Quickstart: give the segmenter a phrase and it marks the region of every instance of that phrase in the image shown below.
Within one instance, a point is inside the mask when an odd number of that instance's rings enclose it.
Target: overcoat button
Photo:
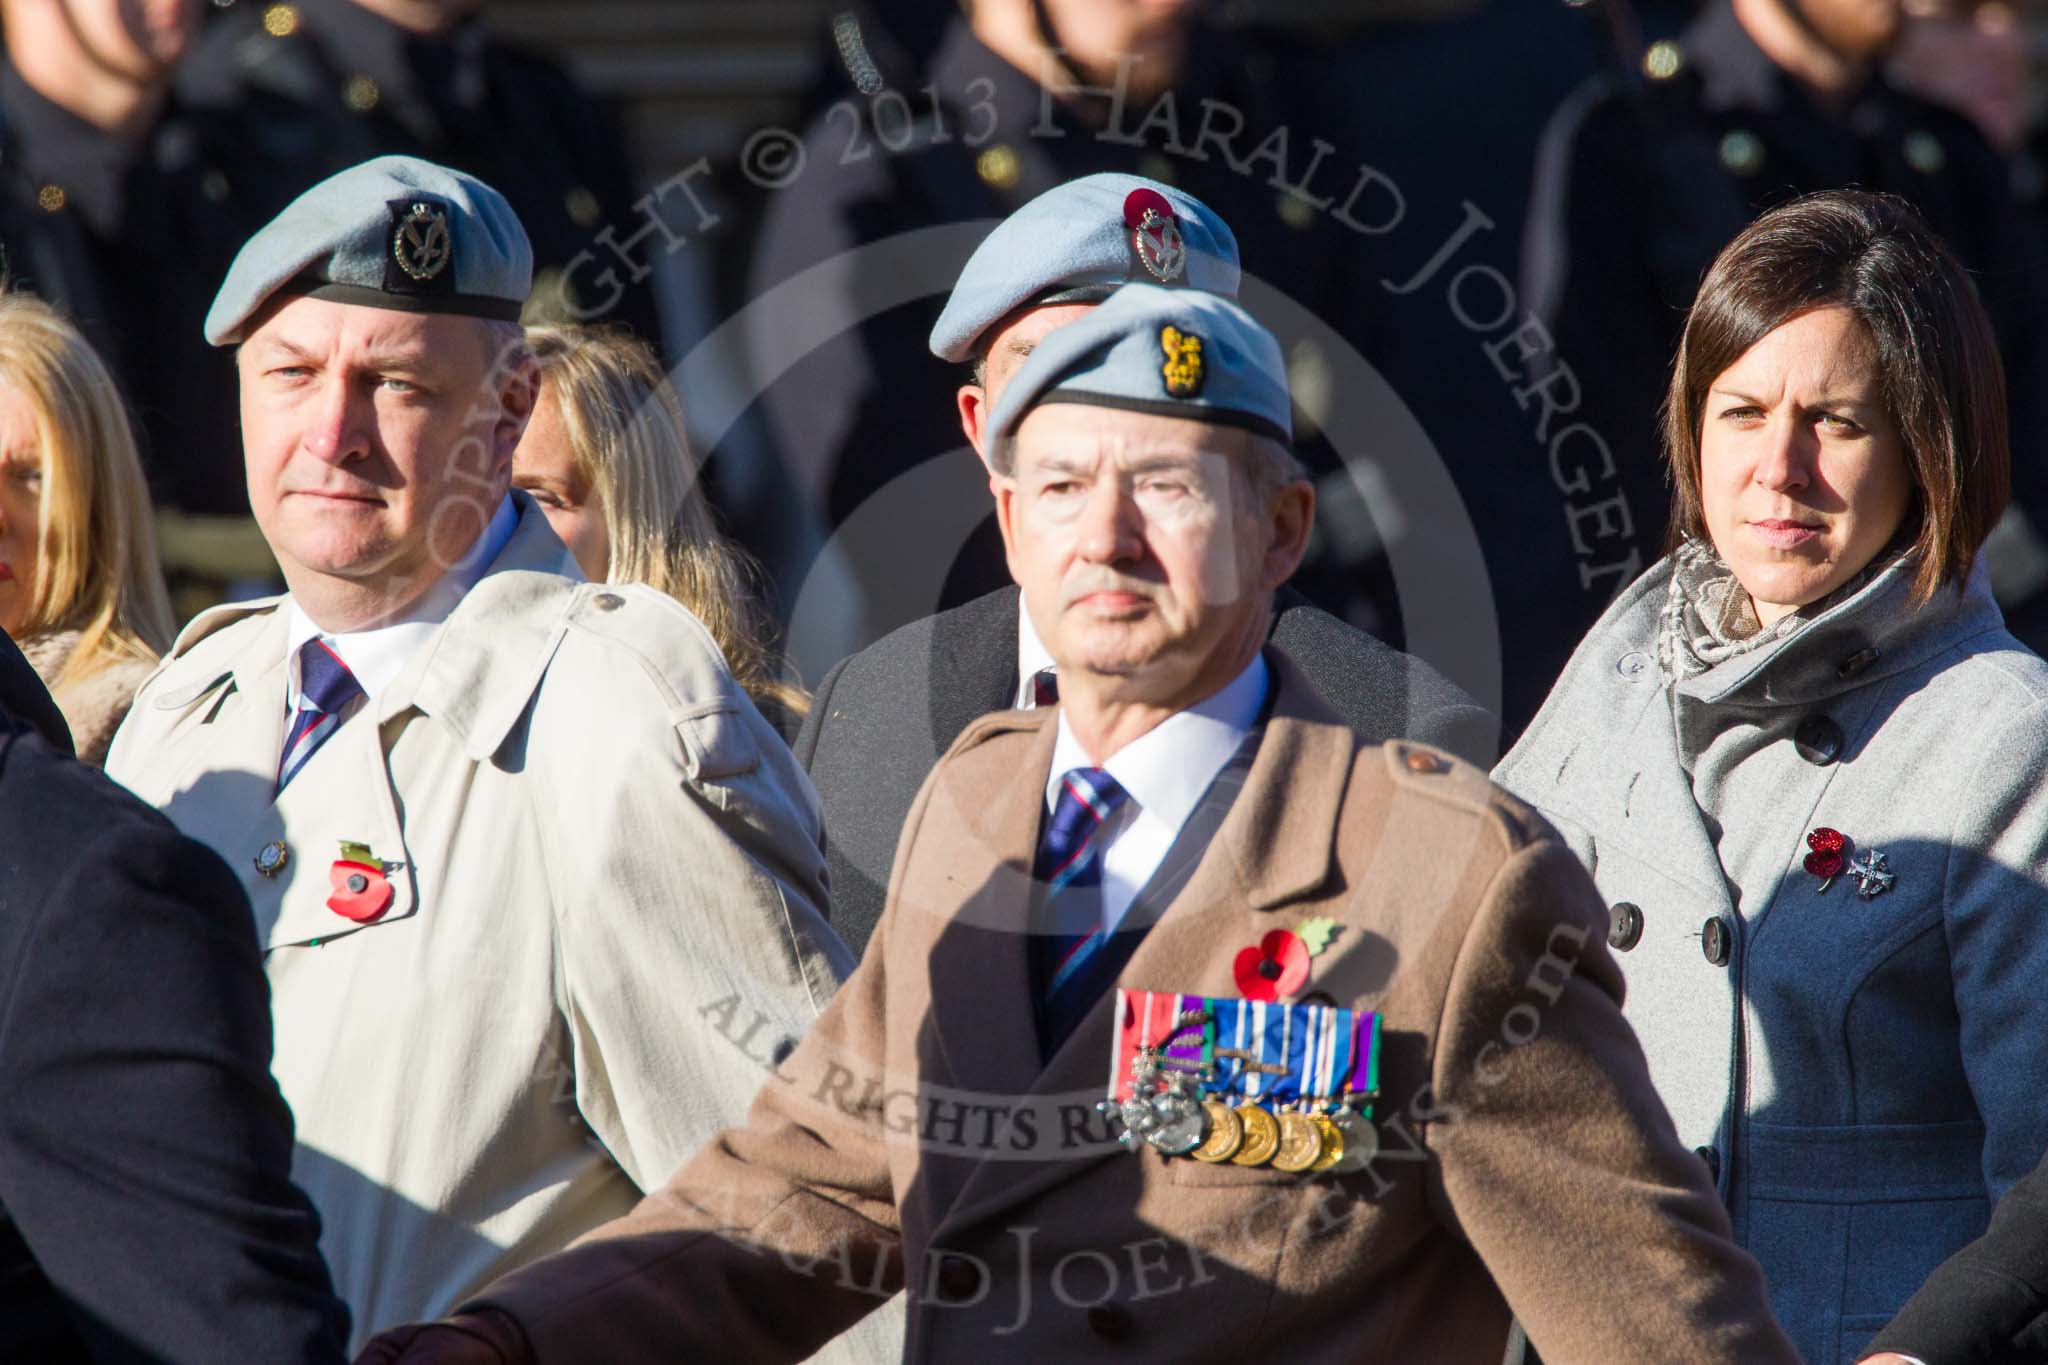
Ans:
[[[1611,919],[1609,941],[1611,947],[1619,951],[1629,951],[1639,942],[1643,929],[1643,916],[1638,906],[1628,902],[1618,902],[1611,909]]]
[[[1107,1340],[1119,1340],[1129,1336],[1133,1324],[1128,1313],[1115,1305],[1097,1305],[1088,1309],[1086,1317],[1090,1331]]]
[[[1726,920],[1717,916],[1704,922],[1702,932],[1702,945],[1705,958],[1713,965],[1719,967],[1726,966],[1730,959],[1730,935]]]
[[[1632,680],[1643,676],[1649,669],[1651,662],[1650,656],[1644,652],[1632,651],[1621,656],[1616,665],[1616,671],[1621,676]]]
[[[1864,671],[1880,657],[1882,651],[1873,645],[1851,655],[1838,666],[1838,677],[1845,680],[1852,678]]]
[[[1802,759],[1818,766],[1826,766],[1836,761],[1842,752],[1845,739],[1840,726],[1827,715],[1813,715],[1805,718],[1798,724],[1793,737],[1796,751]]]
[[[1718,1150],[1712,1146],[1702,1146],[1695,1149],[1695,1153],[1708,1167],[1711,1179],[1718,1182],[1720,1170],[1720,1161]]]
[[[624,598],[614,593],[600,593],[593,600],[594,604],[598,609],[608,612],[617,610],[624,605]]]
[[[943,1299],[948,1302],[966,1302],[982,1289],[981,1275],[966,1260],[956,1257],[948,1257],[941,1266],[937,1279],[937,1283]]]

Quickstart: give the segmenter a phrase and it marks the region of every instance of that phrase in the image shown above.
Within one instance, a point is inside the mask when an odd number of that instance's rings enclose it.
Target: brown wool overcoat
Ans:
[[[1549,1365],[1795,1361],[1698,1159],[1679,1143],[1619,1009],[1620,977],[1605,943],[1606,912],[1578,862],[1540,819],[1464,764],[1403,743],[1363,749],[1283,656],[1269,650],[1277,690],[1263,736],[1215,838],[1121,973],[1125,988],[1235,995],[1233,959],[1268,931],[1328,915],[1340,926],[1303,989],[1383,1011],[1381,1155],[1366,1171],[1336,1179],[1122,1152],[1091,1108],[1107,1088],[1115,996],[1107,996],[1044,1067],[1034,1037],[1023,925],[1055,731],[1047,711],[990,715],[968,728],[928,780],[905,827],[884,917],[863,962],[797,1049],[767,1074],[746,1125],[718,1136],[633,1213],[488,1289],[478,1302],[513,1314],[541,1362],[796,1359],[902,1285],[911,1293],[906,1359],[993,1363],[1078,1359],[1501,1362],[1517,1317]],[[741,1048],[748,1017],[743,1005],[701,1016]]]

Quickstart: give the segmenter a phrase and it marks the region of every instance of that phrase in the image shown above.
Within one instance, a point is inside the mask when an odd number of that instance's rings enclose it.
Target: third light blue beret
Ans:
[[[383,156],[353,166],[308,189],[249,239],[235,258],[205,320],[204,337],[215,347],[242,341],[249,322],[275,294],[286,292],[392,309],[517,320],[532,284],[532,250],[525,230],[503,195],[477,178],[415,157]]]
[[[1164,183],[1129,174],[1101,173],[1067,182],[1043,193],[1016,210],[988,235],[967,262],[929,339],[930,349],[938,358],[961,363],[971,358],[985,333],[1008,314],[1027,305],[1060,302],[1098,302],[1125,284],[1150,282],[1235,297],[1241,276],[1236,238],[1222,219],[1195,197]]]
[[[1009,439],[1031,409],[1050,403],[1079,403],[1234,426],[1292,444],[1292,408],[1283,356],[1276,338],[1235,302],[1206,293],[1130,284],[1085,316],[1047,333],[1002,391],[989,425],[990,441]]]

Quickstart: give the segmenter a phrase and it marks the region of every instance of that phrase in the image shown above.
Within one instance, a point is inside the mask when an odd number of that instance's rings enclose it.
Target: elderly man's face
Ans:
[[[396,612],[470,549],[507,490],[513,452],[534,402],[531,361],[517,358],[507,365],[489,325],[469,318],[412,313],[298,297],[272,309],[238,351],[247,480],[253,512],[295,593],[340,591],[356,600],[382,596]]]
[[[1111,698],[1175,707],[1189,705],[1223,687],[1250,659],[1264,637],[1271,592],[1292,573],[1303,552],[1314,499],[1307,484],[1291,484],[1265,501],[1255,497],[1245,471],[1249,443],[1243,432],[1189,420],[1071,404],[1035,408],[1018,428],[1013,471],[996,479],[999,518],[1012,574],[1022,587],[1031,619],[1068,683],[1079,679]]]

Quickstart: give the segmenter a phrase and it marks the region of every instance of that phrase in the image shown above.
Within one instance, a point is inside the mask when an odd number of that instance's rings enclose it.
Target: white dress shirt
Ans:
[[[1014,709],[1035,709],[1037,703],[1034,682],[1035,676],[1041,671],[1054,668],[1055,662],[1036,631],[1020,593],[1019,608],[1018,673],[1018,689],[1014,701]]]
[[[1102,924],[1105,932],[1113,932],[1137,896],[1158,869],[1205,792],[1256,724],[1270,680],[1262,654],[1220,691],[1169,718],[1113,754],[1102,766],[1129,795],[1097,838],[1102,841]],[[1063,775],[1075,768],[1096,766],[1074,737],[1063,710],[1046,789],[1047,813],[1056,805]]]
[[[287,717],[297,712],[303,701],[298,655],[305,642],[317,637],[328,643],[354,676],[368,698],[374,699],[395,681],[412,658],[474,586],[511,537],[518,515],[508,494],[475,544],[397,620],[368,630],[338,633],[322,631],[293,599],[288,597],[287,656]]]

